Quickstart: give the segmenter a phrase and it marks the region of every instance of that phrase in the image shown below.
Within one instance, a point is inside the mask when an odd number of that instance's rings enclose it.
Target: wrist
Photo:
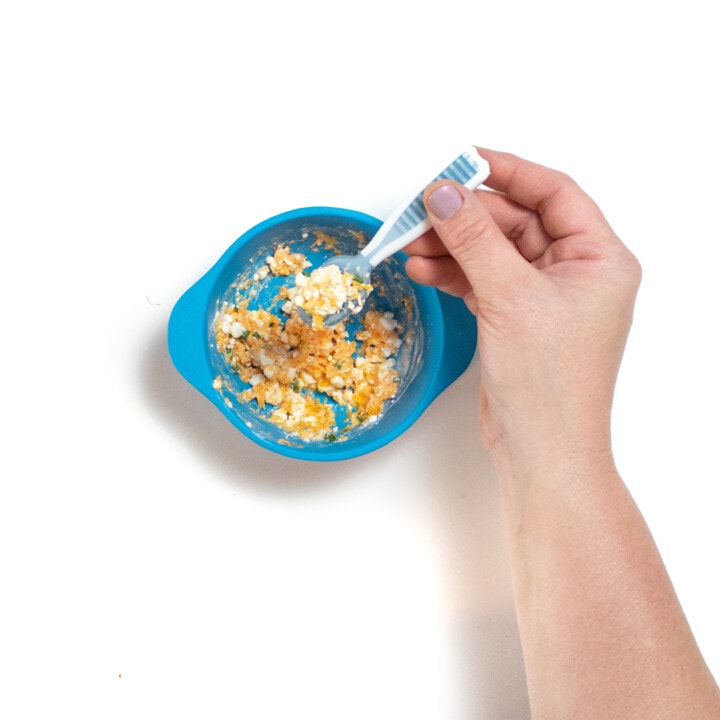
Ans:
[[[496,425],[494,431],[487,423],[482,429],[483,439],[497,475],[503,484],[521,489],[531,484],[556,482],[576,478],[617,473],[611,445],[609,416],[601,414],[590,417],[567,419],[559,423],[556,418],[539,417],[536,423],[506,423],[499,430]]]

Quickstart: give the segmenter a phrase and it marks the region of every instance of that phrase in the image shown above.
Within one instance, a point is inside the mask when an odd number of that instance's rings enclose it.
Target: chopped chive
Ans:
[[[246,330],[239,336],[239,340],[245,342],[250,334],[250,330]]]
[[[353,280],[358,283],[363,284],[364,284],[364,278],[356,273],[354,273],[353,276]]]
[[[331,433],[329,434],[328,434],[326,438],[328,442],[334,442],[337,440],[337,436],[335,434]]]
[[[259,339],[262,337],[260,333],[257,331],[255,331],[252,333],[254,337]]]

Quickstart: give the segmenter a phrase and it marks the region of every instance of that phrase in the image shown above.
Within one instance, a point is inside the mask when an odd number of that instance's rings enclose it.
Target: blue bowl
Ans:
[[[266,420],[254,404],[236,401],[233,393],[220,392],[213,387],[214,379],[221,375],[226,385],[236,382],[238,393],[247,386],[231,373],[214,345],[214,322],[220,307],[237,293],[237,278],[250,276],[279,243],[289,243],[293,250],[303,251],[316,266],[324,257],[311,257],[322,252],[311,243],[317,230],[340,239],[342,252],[349,254],[359,250],[358,233],[370,239],[381,225],[381,221],[369,215],[351,210],[326,207],[309,207],[290,211],[265,220],[249,230],[234,242],[210,270],[181,296],[171,313],[168,329],[169,352],[175,367],[187,381],[210,400],[239,431],[264,448],[287,457],[316,461],[345,460],[371,452],[391,442],[411,426],[439,394],[463,373],[472,359],[476,345],[476,322],[463,301],[431,288],[414,284],[404,272],[404,255],[399,253],[380,264],[372,280],[384,291],[370,294],[377,297],[378,309],[388,309],[405,316],[399,319],[413,331],[407,338],[399,391],[395,399],[387,402],[383,413],[377,421],[348,431],[341,442],[305,441],[295,437]],[[273,278],[263,292],[276,293],[274,282],[286,282],[281,278]],[[413,301],[400,303],[400,297]]]

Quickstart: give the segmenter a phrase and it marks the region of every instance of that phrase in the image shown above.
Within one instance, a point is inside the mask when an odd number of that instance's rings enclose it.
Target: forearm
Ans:
[[[537,720],[545,718],[719,718],[720,700],[716,687],[700,655],[650,533],[613,464],[610,455],[570,459],[555,451],[531,465],[515,462],[524,454],[518,451],[511,456],[495,457],[500,479],[516,597],[533,717]]]

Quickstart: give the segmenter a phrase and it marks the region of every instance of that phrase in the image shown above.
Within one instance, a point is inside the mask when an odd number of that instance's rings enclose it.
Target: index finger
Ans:
[[[407,255],[421,255],[427,257],[437,257],[448,254],[448,250],[437,235],[433,227],[431,228],[406,246],[403,250]]]
[[[600,221],[607,226],[607,221],[595,202],[566,174],[523,159],[515,155],[477,147],[478,153],[490,163],[491,174],[484,184],[492,189],[503,193],[513,201],[539,214],[546,230],[550,236],[556,239],[585,232]]]

